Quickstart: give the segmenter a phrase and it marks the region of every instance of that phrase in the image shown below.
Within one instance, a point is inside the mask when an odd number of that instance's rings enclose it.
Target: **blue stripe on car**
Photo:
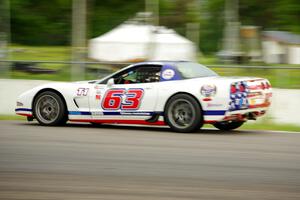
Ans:
[[[155,114],[159,114],[159,115],[163,116],[164,113],[162,112],[145,112],[141,111],[137,112],[131,111],[116,112],[112,111],[102,111],[103,115],[126,115],[143,116],[150,116]],[[204,113],[202,114],[207,115],[225,115],[226,111],[227,110],[207,110],[202,112]],[[69,111],[69,114],[72,115],[92,115],[92,112],[88,112],[74,111]],[[99,112],[101,112],[100,110]]]
[[[226,110],[207,110],[202,112],[204,113],[202,114],[207,115],[225,115]]]
[[[32,109],[24,108],[18,108],[14,110],[16,111],[15,112],[19,111],[23,111],[30,112],[32,111]]]
[[[119,112],[105,111],[101,112],[102,111],[97,111],[95,112],[99,112],[103,113],[103,115],[126,115],[143,116],[150,116],[156,114],[163,115],[163,112],[142,112],[144,111],[138,112],[134,112],[130,111],[126,112],[127,111],[123,112]],[[69,111],[69,115],[92,115],[92,112],[73,111]]]
[[[103,115],[128,115],[145,116],[150,116],[156,114],[158,114],[162,116],[165,113],[161,112],[149,112],[137,111],[113,112],[109,111],[105,111],[104,110]],[[227,110],[207,110],[202,112],[204,113],[202,114],[207,115],[225,115],[226,111]],[[69,115],[92,115],[92,113],[88,111],[69,111]],[[20,111],[32,112],[32,109],[24,108],[19,108],[15,109],[16,113],[18,111]]]
[[[91,115],[91,112],[87,112],[75,111],[69,111],[69,115]]]

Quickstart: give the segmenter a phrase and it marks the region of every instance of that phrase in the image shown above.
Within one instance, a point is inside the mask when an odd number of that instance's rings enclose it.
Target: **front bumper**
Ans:
[[[18,115],[24,116],[31,117],[33,116],[32,111],[31,109],[18,107],[15,109],[15,113]]]

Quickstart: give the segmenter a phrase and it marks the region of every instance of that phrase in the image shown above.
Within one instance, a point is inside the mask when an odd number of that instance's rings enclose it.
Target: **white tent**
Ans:
[[[94,38],[89,41],[89,57],[96,60],[105,61],[118,61],[145,60],[196,60],[196,47],[191,41],[181,36],[171,29],[167,29],[164,27],[156,27],[151,25],[131,24],[122,24],[114,29],[98,37]]]

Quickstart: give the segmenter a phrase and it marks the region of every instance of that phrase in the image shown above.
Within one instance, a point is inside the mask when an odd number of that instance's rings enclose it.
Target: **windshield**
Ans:
[[[206,67],[202,65],[197,63],[187,62],[181,62],[176,64],[176,67],[178,71],[181,75],[183,79],[186,79],[203,77],[218,76],[218,74]]]

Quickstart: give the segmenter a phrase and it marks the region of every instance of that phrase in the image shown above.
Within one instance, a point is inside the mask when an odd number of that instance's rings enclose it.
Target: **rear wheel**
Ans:
[[[220,122],[213,124],[215,127],[221,130],[225,130],[226,131],[236,129],[243,125],[244,121],[231,121],[227,122]]]
[[[177,132],[193,132],[199,129],[200,129],[203,124],[203,120],[201,107],[200,106],[196,99],[195,100],[192,96],[185,94],[179,94],[170,98],[166,105],[165,110],[165,120],[167,124],[171,127],[171,129]]]
[[[66,114],[67,109],[65,104],[61,97],[57,94],[54,92],[50,91],[47,91],[40,93],[35,99],[33,107],[33,112],[34,116],[40,124],[52,126],[65,124],[67,120],[67,112]]]

